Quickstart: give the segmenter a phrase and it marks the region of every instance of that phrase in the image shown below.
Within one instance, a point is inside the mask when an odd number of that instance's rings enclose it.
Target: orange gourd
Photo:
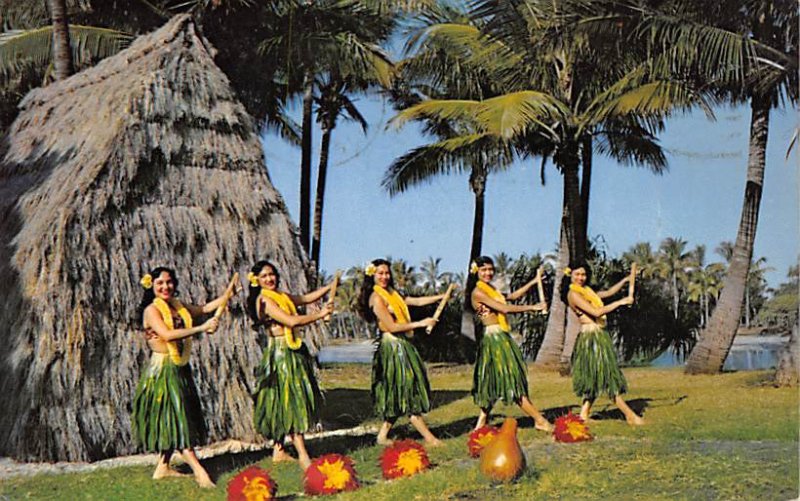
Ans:
[[[496,437],[484,447],[480,457],[480,471],[486,476],[492,480],[500,482],[506,482],[516,479],[523,471],[525,467],[525,458],[517,438],[517,421],[513,418],[506,418]]]

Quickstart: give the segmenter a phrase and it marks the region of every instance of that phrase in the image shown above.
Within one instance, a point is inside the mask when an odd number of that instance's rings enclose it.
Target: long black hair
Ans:
[[[582,267],[586,273],[586,278],[585,285],[589,285],[592,277],[592,270],[586,261],[575,261],[570,263],[569,270],[575,270]],[[565,304],[569,304],[567,299],[572,279],[571,275],[567,275],[563,277],[560,286],[560,297]],[[558,270],[558,272],[564,273],[564,270]]]
[[[173,296],[179,296],[178,285],[179,287],[179,281],[175,272],[172,268],[158,266],[149,271],[148,273],[151,277],[152,283],[164,272],[168,273],[172,279],[174,286]],[[148,288],[144,288],[142,298],[137,313],[138,317],[137,322],[140,322],[143,317],[144,311],[153,301],[155,298],[154,285],[152,285]]]
[[[247,303],[247,312],[256,326],[261,322],[259,318],[256,306],[261,290],[261,286],[257,284],[255,285],[249,283]],[[280,275],[276,266],[268,260],[259,260],[251,267],[250,271],[256,276],[261,272],[263,268],[269,266],[272,270],[276,277],[276,285],[280,286]]]
[[[375,284],[374,276],[365,274],[361,289],[359,293],[358,305],[358,311],[364,320],[370,322],[374,322],[377,320],[372,310],[369,305],[369,299],[373,291],[373,288]],[[371,261],[371,264],[377,268],[378,266],[385,265],[388,267],[390,272],[389,287],[394,288],[394,282],[391,267],[391,263],[387,260],[380,258]]]
[[[469,270],[464,296],[464,308],[468,311],[474,311],[471,301],[471,295],[479,280],[477,271],[473,274],[471,269]],[[487,264],[491,264],[494,268],[494,263],[491,257],[485,256],[480,256],[470,263],[470,268],[472,268],[472,262],[479,268]]]

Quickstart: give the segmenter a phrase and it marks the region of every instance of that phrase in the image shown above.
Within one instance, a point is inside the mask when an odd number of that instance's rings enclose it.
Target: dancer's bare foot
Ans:
[[[635,415],[630,417],[626,417],[626,421],[629,425],[636,426],[641,426],[645,424],[645,422],[642,418],[637,415]]]
[[[444,445],[444,443],[440,440],[435,438],[431,440],[425,440],[425,443],[428,447],[433,448],[440,447]]]
[[[483,427],[487,424],[488,418],[488,414],[484,412],[481,412],[478,417],[474,430],[477,430]]]
[[[286,462],[296,462],[297,459],[288,454],[285,450],[279,449],[275,449],[272,456],[273,463]]]
[[[211,481],[211,480],[207,473],[205,471],[201,472],[195,472],[195,480],[201,488],[212,488],[216,487],[215,483]]]
[[[156,480],[165,478],[176,477],[182,477],[189,476],[188,474],[179,472],[171,468],[159,466],[156,469],[152,477],[152,478]]]
[[[378,445],[387,446],[392,446],[394,442],[387,437],[383,437],[379,435],[376,439],[377,446]]]
[[[535,424],[535,429],[542,431],[548,432],[552,432],[553,430],[553,425],[544,419],[543,421],[537,421]]]

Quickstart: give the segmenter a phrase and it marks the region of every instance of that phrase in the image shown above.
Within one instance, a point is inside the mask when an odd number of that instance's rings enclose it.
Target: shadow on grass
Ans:
[[[608,404],[604,410],[592,413],[591,418],[599,421],[608,420],[618,420],[625,421],[625,415],[618,409],[616,407],[610,408],[613,404]],[[646,409],[650,406],[651,398],[640,398],[638,399],[626,400],[626,401],[630,408],[640,416],[644,417]]]
[[[374,417],[373,405],[369,390],[340,388],[325,391],[321,412],[321,421],[325,430],[331,430],[355,427]],[[432,409],[449,404],[468,395],[468,391],[445,390],[441,391],[433,391],[431,395],[431,405]]]
[[[336,389],[326,390],[320,418],[326,430],[346,429],[361,425],[367,420],[374,417],[371,398],[369,390],[349,389]],[[308,440],[307,445],[311,458],[330,453],[347,454],[357,450],[375,445],[375,434],[367,433],[362,435],[350,436],[332,436]],[[225,474],[262,461],[272,455],[272,447],[263,450],[223,454],[203,461],[203,464],[214,480]],[[469,391],[432,391],[431,400],[432,409],[465,397]],[[393,428],[392,437],[397,439],[408,438],[420,439],[418,435],[406,419],[401,419],[402,424]],[[461,420],[465,422],[457,424],[454,430],[469,429],[468,420]],[[285,448],[296,457],[296,450],[288,443]],[[463,432],[459,431],[451,437]]]

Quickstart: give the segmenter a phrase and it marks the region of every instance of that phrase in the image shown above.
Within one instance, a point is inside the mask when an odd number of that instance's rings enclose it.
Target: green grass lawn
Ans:
[[[579,444],[555,444],[547,434],[534,430],[532,419],[520,418],[519,438],[527,457],[528,471],[514,484],[493,485],[478,474],[477,461],[467,457],[466,438],[477,412],[470,398],[471,366],[428,366],[434,393],[434,409],[425,417],[431,427],[445,442],[445,447],[429,450],[434,469],[412,478],[383,482],[377,460],[382,449],[371,444],[373,437],[331,437],[308,442],[311,456],[340,451],[355,459],[362,489],[331,499],[377,500],[448,499],[454,500],[573,499],[739,499],[784,500],[798,497],[798,390],[772,388],[766,372],[741,372],[710,376],[685,376],[679,369],[625,369],[631,390],[627,397],[632,407],[645,415],[646,427],[630,428],[616,409],[600,399],[590,428],[597,440]],[[278,496],[287,500],[302,494],[302,473],[296,464],[271,465],[269,451],[226,455],[204,461],[219,487],[211,491],[197,488],[191,478],[151,481],[152,467],[126,467],[80,474],[48,475],[12,479],[0,483],[0,495],[13,499],[225,499],[227,482],[238,472],[254,462],[267,469],[279,485]],[[378,423],[370,414],[368,365],[342,365],[325,368],[321,381],[327,392],[323,420],[328,426],[349,426]],[[569,379],[530,369],[531,401],[551,419],[578,405]],[[500,405],[493,422],[498,425],[505,415],[521,417],[519,409]],[[418,438],[404,419],[395,430],[395,436]]]

